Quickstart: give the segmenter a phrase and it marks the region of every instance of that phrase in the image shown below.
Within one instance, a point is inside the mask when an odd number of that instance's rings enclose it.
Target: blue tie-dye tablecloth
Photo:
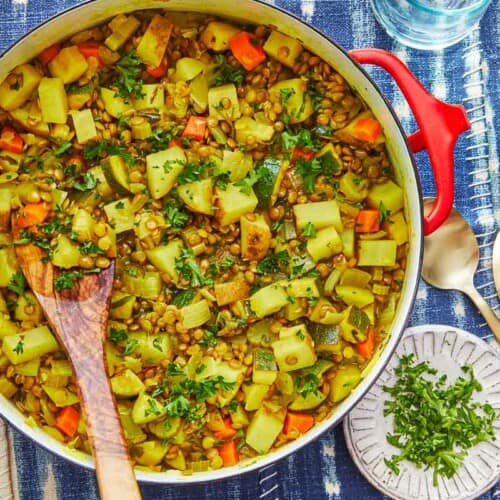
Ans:
[[[376,47],[388,49],[404,60],[434,95],[449,102],[461,103],[466,107],[472,127],[459,141],[456,150],[456,206],[472,225],[480,243],[481,259],[476,278],[478,289],[498,314],[499,304],[492,281],[491,266],[492,242],[500,224],[500,182],[496,130],[500,130],[500,77],[499,72],[500,2],[494,0],[478,28],[460,44],[441,52],[422,52],[406,48],[392,41],[376,23],[370,11],[368,0],[278,0],[271,2],[294,13],[313,24],[347,48]],[[180,487],[143,485],[141,489],[145,500],[229,499],[306,500],[341,499],[371,500],[385,498],[366,481],[353,464],[346,448],[340,425],[289,458],[258,473],[250,473],[240,478],[207,485]],[[20,499],[25,500],[93,500],[98,498],[95,480],[92,473],[53,456],[10,428],[0,440],[0,454],[5,453],[8,459],[0,463],[0,500]],[[456,292],[445,292],[432,289],[421,282],[410,324],[440,323],[461,327],[493,342],[492,336],[479,313],[465,297]],[[64,9],[83,2],[76,0],[0,0],[0,53],[20,36],[49,17]],[[405,101],[390,79],[382,71],[369,69],[394,106],[406,129],[411,132],[414,124]],[[432,179],[424,158],[419,158],[424,194],[433,194]],[[500,499],[499,484],[481,500]]]

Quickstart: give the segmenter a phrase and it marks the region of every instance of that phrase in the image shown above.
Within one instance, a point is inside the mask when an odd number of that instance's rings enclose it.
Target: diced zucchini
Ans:
[[[41,386],[44,391],[53,403],[58,407],[62,407],[71,406],[75,404],[79,403],[79,398],[75,393],[64,387],[54,387],[46,384]]]
[[[211,315],[209,303],[204,299],[200,301],[180,308],[181,322],[182,326],[187,329],[195,328],[204,324],[211,319]]]
[[[299,78],[293,78],[295,79],[283,80],[273,85],[269,90],[270,96],[276,96],[281,99],[282,96],[285,92],[287,95],[285,109],[289,117],[289,122],[292,124],[302,122],[312,115],[314,110],[310,96],[306,93],[308,86],[306,80]]]
[[[309,410],[315,408],[321,404],[328,396],[319,391],[316,392],[309,392],[304,396],[299,394],[292,402],[289,406],[289,409],[295,411],[300,411]]]
[[[73,216],[72,223],[72,231],[76,236],[78,241],[84,242],[91,239],[94,233],[95,221],[88,211],[84,209],[78,209]]]
[[[176,259],[178,259],[184,246],[180,239],[175,239],[170,241],[167,245],[158,246],[150,250],[146,250],[146,254],[150,262],[160,271],[168,274],[171,279],[174,283],[178,283],[179,275],[176,266]]]
[[[245,144],[249,136],[254,138],[259,143],[264,143],[272,140],[275,130],[273,126],[262,122],[257,121],[248,116],[244,116],[235,121],[234,126],[236,133],[236,138],[239,143]]]
[[[368,315],[361,309],[355,306],[350,306],[346,313],[344,318],[340,325],[340,330],[342,338],[343,338],[349,342],[356,343],[362,342],[367,338],[367,334],[370,323]]]
[[[9,114],[13,121],[17,123],[29,131],[41,137],[48,137],[50,133],[49,125],[43,121],[40,109],[36,100],[26,106],[10,110]],[[0,91],[0,96],[2,95]]]
[[[367,198],[367,202],[369,206],[378,209],[382,203],[385,208],[393,214],[402,209],[404,204],[404,199],[403,190],[397,184],[390,180],[380,184],[374,184],[370,189]]]
[[[283,428],[286,412],[284,408],[275,409],[264,405],[264,406],[258,409],[248,427],[246,435],[246,443],[260,454],[264,454],[268,452],[271,447]]]
[[[301,302],[295,300],[286,304],[284,314],[285,318],[289,321],[294,321],[297,319],[306,315],[306,309],[302,306]]]
[[[294,380],[291,374],[284,372],[278,372],[276,380],[276,386],[279,391],[283,394],[289,396],[295,393],[295,387]]]
[[[194,79],[198,75],[205,70],[205,64],[202,62],[200,60],[188,57],[182,57],[176,61],[176,67],[175,76],[176,80],[189,81]]]
[[[128,198],[123,198],[108,204],[104,205],[104,210],[111,226],[113,227],[117,234],[134,229],[134,210]]]
[[[114,192],[107,180],[101,166],[97,165],[89,169],[88,172],[94,176],[98,181],[96,189],[98,195],[103,198],[109,198]]]
[[[309,320],[315,323],[326,325],[336,325],[340,323],[344,317],[344,312],[338,312],[335,306],[329,301],[325,298],[321,297],[311,310],[308,315]]]
[[[342,251],[342,242],[339,235],[334,227],[330,226],[319,230],[314,238],[308,238],[306,247],[308,252],[312,259],[316,262],[323,259],[328,258]]]
[[[145,392],[140,393],[133,406],[131,415],[133,422],[137,424],[144,424],[158,419],[165,415],[167,411],[165,407],[154,398],[145,393]]]
[[[5,248],[0,248],[0,287],[7,287],[13,275],[17,272],[18,268],[17,260],[15,254],[13,247],[9,247]]]
[[[67,122],[68,106],[68,102],[63,82],[61,78],[49,78],[45,77],[41,79],[38,88],[38,93],[41,111],[43,120],[48,123],[56,123],[63,124]]]
[[[42,326],[25,332],[22,334],[18,334],[4,337],[2,348],[5,355],[13,365],[26,362],[49,353],[54,352],[60,349],[58,344],[55,338],[46,326]]]
[[[124,274],[123,279],[125,287],[125,290],[134,295],[140,297],[147,299],[155,299],[159,296],[162,287],[162,283],[160,275],[158,272],[146,271],[143,276],[132,276],[129,274]]]
[[[73,124],[77,138],[78,144],[84,144],[89,141],[97,138],[97,132],[95,124],[91,110],[89,108],[79,111],[74,110],[71,113]]]
[[[68,269],[79,265],[78,264],[81,256],[78,246],[70,240],[67,236],[61,234],[56,237],[57,244],[53,252],[52,259],[53,264],[61,268]]]
[[[214,118],[220,120],[226,120],[233,121],[241,116],[236,87],[232,82],[227,84],[210,88],[208,92],[208,99],[209,115]],[[226,102],[230,105],[223,106]]]
[[[24,363],[18,364],[15,368],[15,372],[22,375],[36,377],[34,376],[38,376],[40,365],[40,358],[36,358]],[[70,374],[71,376],[71,371]]]
[[[287,287],[287,291],[288,295],[295,298],[302,297],[319,297],[320,293],[318,287],[317,287],[315,278],[306,277],[304,278],[299,278],[288,281]]]
[[[240,278],[232,281],[214,284],[214,294],[216,298],[218,307],[233,303],[238,301],[247,299],[250,291],[250,287],[248,283]]]
[[[391,213],[389,216],[388,221],[384,222],[382,226],[385,231],[386,231],[389,238],[394,240],[398,246],[404,243],[408,242],[409,238],[408,223],[407,225],[403,212],[400,211],[393,214]]]
[[[336,354],[340,353],[342,347],[340,341],[340,327],[336,325],[313,325],[311,328],[311,335],[314,341],[315,349],[318,353],[323,352]]]
[[[102,162],[102,168],[107,181],[114,191],[121,195],[127,195],[130,191],[130,184],[128,168],[123,158],[117,155],[111,155]]]
[[[265,397],[269,389],[269,385],[266,385],[255,383],[243,386],[243,391],[245,394],[245,411],[254,411],[260,408]]]
[[[176,145],[165,150],[150,154],[146,156],[148,188],[154,200],[161,198],[167,194],[174,185],[177,177],[184,168],[186,161],[186,157],[183,150]]]
[[[301,204],[297,204],[293,206],[293,209],[296,221],[297,229],[301,232],[308,224],[312,224],[316,230],[331,226],[335,228],[337,232],[341,232],[343,228],[342,220],[337,202],[334,199],[329,201],[316,202]]]
[[[118,375],[113,376],[110,380],[111,388],[114,394],[119,397],[131,397],[136,396],[144,390],[145,386],[141,379],[130,369],[127,369]]]
[[[137,56],[146,64],[155,68],[160,65],[164,56],[170,37],[174,25],[166,18],[156,13],[153,17],[137,47]]]
[[[213,182],[211,177],[206,179],[200,180],[194,182],[183,184],[178,186],[178,195],[191,211],[208,215],[212,215],[214,210],[212,202],[213,192]]]
[[[272,351],[265,349],[256,349],[254,352],[252,379],[255,384],[263,384],[269,386],[276,380],[277,374],[277,366]]]
[[[336,295],[348,305],[354,305],[361,308],[374,302],[374,296],[370,290],[358,287],[345,285],[337,285],[335,289]]]
[[[249,153],[245,153],[239,150],[234,151],[228,150],[224,150],[223,153],[221,169],[222,172],[228,172],[230,177],[230,182],[236,182],[244,178],[253,168],[253,164],[252,155]]]
[[[270,228],[264,217],[260,214],[247,215],[240,217],[241,254],[242,258],[252,261],[260,260],[265,257],[270,247],[272,236]]]
[[[283,64],[291,69],[295,64],[297,59],[301,53],[303,48],[301,43],[297,40],[281,33],[275,30],[272,30],[268,38],[263,46],[264,51],[272,57],[276,59]]]
[[[60,78],[64,84],[72,83],[79,79],[88,69],[88,64],[86,59],[80,52],[77,46],[73,45],[62,49],[47,65],[52,76]]]
[[[121,97],[116,95],[115,96],[116,92],[105,87],[101,87],[100,91],[103,102],[106,110],[108,114],[115,118],[119,118],[119,117],[132,109],[132,105],[128,103]]]
[[[208,92],[209,88],[207,79],[204,74],[200,74],[190,82],[190,92],[189,97],[195,107],[195,111],[202,113],[206,111],[208,104]]]
[[[166,359],[171,359],[172,347],[170,337],[164,333],[160,333],[157,335],[153,335],[142,332],[132,332],[128,334],[128,338],[135,346],[134,353],[139,353],[145,366],[161,363]]]
[[[346,268],[343,273],[339,281],[340,285],[344,285],[358,287],[362,288],[366,287],[371,280],[373,276],[369,273],[355,268]]]
[[[348,200],[356,202],[364,200],[368,194],[368,181],[364,178],[348,170],[340,179],[339,186],[340,191],[345,195]]]
[[[152,223],[156,224],[156,228],[158,231],[166,227],[166,223],[164,218],[162,214],[152,212],[144,210],[136,215],[134,225],[134,231],[137,237],[141,240],[147,239],[152,242],[157,243],[162,238],[160,233],[157,234],[148,229],[148,225]]]
[[[346,398],[351,392],[361,379],[361,371],[357,366],[353,365],[340,366],[331,384],[329,398],[333,403],[337,403]]]
[[[378,266],[382,267],[393,266],[396,264],[397,248],[397,244],[395,240],[387,240],[360,240],[358,243],[358,266]]]
[[[153,422],[148,425],[148,429],[157,437],[161,439],[167,439],[172,437],[176,435],[179,431],[181,427],[182,421],[179,417],[167,417],[164,421],[157,420]]]
[[[134,99],[133,103],[136,110],[151,109],[160,109],[164,106],[165,100],[165,95],[164,88],[159,84],[143,84],[142,89],[143,97]]]
[[[279,284],[272,284],[262,288],[250,296],[250,306],[256,315],[261,318],[273,314],[277,312],[288,303],[288,297],[282,286]]]
[[[271,343],[278,338],[277,334],[273,333],[270,328],[271,328],[272,320],[270,319],[266,319],[253,323],[248,327],[247,334],[247,338],[250,344],[265,347],[270,347]]]
[[[11,111],[21,107],[30,97],[37,87],[43,76],[36,68],[29,64],[22,64],[13,70],[0,86],[0,107],[8,111]],[[15,84],[10,84],[11,78],[15,78]]]
[[[286,328],[281,328],[278,340],[272,343],[275,358],[281,371],[291,371],[307,367],[313,365],[316,361],[316,355],[312,339],[308,332],[305,324],[301,324]]]
[[[234,184],[228,184],[225,190],[217,187],[215,190],[216,200],[215,204],[217,208],[215,215],[222,227],[233,223],[239,221],[240,217],[246,214],[254,211],[257,205],[258,201],[252,188],[250,188],[248,193],[242,191],[240,187]]]
[[[229,40],[239,33],[241,30],[235,26],[225,23],[214,21],[208,23],[206,27],[200,36],[200,40],[207,48],[217,52],[222,52],[229,49]]]
[[[112,51],[118,51],[134,33],[140,25],[140,21],[133,15],[127,16],[121,14],[115,17],[112,21],[115,21],[113,25],[109,24],[113,32],[104,40],[105,45]]]
[[[343,248],[343,252],[346,258],[350,259],[354,256],[355,248],[355,235],[354,228],[352,227],[350,228],[344,228],[340,233],[340,237],[342,242]]]
[[[136,298],[135,296],[118,291],[114,291],[112,295],[110,309],[110,317],[113,319],[129,319],[132,317]]]
[[[136,444],[145,441],[146,435],[142,430],[140,426],[134,423],[130,414],[130,409],[128,408],[124,409],[119,406],[119,414],[122,426],[126,439],[132,443]]]

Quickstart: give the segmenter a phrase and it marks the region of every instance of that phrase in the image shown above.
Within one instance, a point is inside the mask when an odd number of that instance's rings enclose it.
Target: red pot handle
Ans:
[[[471,127],[463,106],[448,104],[434,97],[430,94],[402,61],[392,54],[386,51],[378,49],[356,49],[348,53],[359,63],[374,64],[384,68],[394,79],[400,88],[414,114],[420,129],[407,137],[411,150],[415,153],[427,148],[435,179],[437,195],[435,203],[428,215],[424,216],[424,234],[428,235],[438,228],[447,218],[453,205],[454,191],[454,167],[453,154],[454,146],[459,135]]]

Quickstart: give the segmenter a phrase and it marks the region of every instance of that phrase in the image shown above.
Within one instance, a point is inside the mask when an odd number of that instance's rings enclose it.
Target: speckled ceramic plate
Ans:
[[[443,325],[423,325],[406,330],[394,355],[384,371],[368,393],[349,414],[344,421],[344,430],[349,451],[354,461],[365,476],[375,487],[392,498],[406,500],[459,500],[474,499],[492,487],[500,478],[500,417],[495,421],[496,441],[481,443],[471,449],[458,472],[450,479],[439,477],[438,486],[433,486],[432,470],[417,469],[412,463],[405,461],[400,463],[400,475],[396,475],[385,465],[384,460],[399,451],[385,440],[387,433],[392,431],[392,416],[384,417],[383,412],[384,402],[390,396],[383,391],[383,385],[393,385],[395,381],[394,368],[398,365],[400,356],[414,353],[416,361],[428,361],[431,366],[447,374],[450,384],[462,373],[461,368],[464,364],[472,364],[475,375],[482,385],[484,390],[475,393],[474,399],[480,402],[488,402],[500,413],[500,361],[493,348],[477,337],[463,330]]]

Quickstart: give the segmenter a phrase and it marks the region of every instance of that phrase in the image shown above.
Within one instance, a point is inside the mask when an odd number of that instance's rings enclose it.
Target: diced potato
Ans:
[[[313,365],[317,359],[312,338],[308,332],[305,324],[299,324],[288,328],[281,328],[279,335],[279,340],[272,343],[272,347],[276,361],[280,370],[286,372],[300,369]]]
[[[36,100],[26,106],[14,109],[9,112],[9,114],[12,120],[34,134],[42,137],[46,137],[50,135],[49,125],[43,121],[40,109]]]
[[[364,200],[368,194],[368,183],[367,179],[352,172],[348,171],[340,178],[339,185],[339,189],[345,196],[348,200],[356,202]],[[350,204],[344,204],[348,206]]]
[[[225,23],[215,21],[211,21],[200,35],[200,41],[208,48],[216,52],[222,52],[229,49],[229,40],[239,33],[241,30],[235,26]]]
[[[397,245],[396,240],[360,240],[358,243],[358,266],[379,266],[384,267],[396,265]]]
[[[201,301],[185,306],[180,309],[181,320],[181,324],[184,328],[188,329],[195,328],[204,324],[210,320],[211,314],[209,305],[207,300],[203,299]]]
[[[57,237],[57,245],[53,252],[52,260],[53,264],[59,267],[66,269],[77,266],[79,262],[81,255],[78,246],[71,241],[68,237],[60,233]]]
[[[252,373],[252,379],[254,383],[269,386],[274,383],[278,375],[277,366],[272,351],[265,349],[256,349],[254,352],[253,368]]]
[[[284,101],[282,97],[285,92],[287,95],[285,109],[289,117],[289,122],[292,124],[302,122],[313,114],[314,110],[310,96],[306,93],[307,89],[307,81],[300,78],[294,78],[296,79],[283,80],[273,85],[269,90],[270,96],[275,96]]]
[[[343,339],[354,344],[366,340],[368,333],[368,329],[370,325],[370,320],[367,314],[357,305],[350,305],[346,311],[343,319],[340,325],[340,333]]]
[[[144,84],[142,87],[142,91],[144,96],[140,98],[135,98],[133,101],[133,106],[136,110],[151,109],[160,109],[164,106],[165,100],[165,94],[164,89],[161,85],[157,84]]]
[[[302,231],[308,224],[312,224],[316,230],[318,230],[332,225],[339,233],[343,230],[343,225],[338,205],[335,200],[326,201],[314,202],[294,205],[293,208],[298,231]]]
[[[167,334],[161,333],[154,335],[150,333],[140,332],[132,332],[128,334],[128,339],[133,342],[137,346],[135,352],[139,353],[142,359],[142,363],[147,366],[161,363],[167,360],[171,359],[172,349],[170,338]]]
[[[272,140],[275,130],[273,126],[265,123],[259,122],[248,116],[244,116],[235,121],[234,126],[236,133],[237,142],[245,144],[249,136],[251,136],[259,143],[268,142]]]
[[[361,379],[361,371],[356,365],[347,365],[346,366],[340,367],[331,383],[331,388],[329,398],[333,403],[337,403],[346,398],[351,392]]]
[[[158,14],[155,14],[152,19],[136,49],[138,57],[146,64],[155,68],[160,65],[164,56],[173,28],[173,24],[166,18]]]
[[[49,78],[45,77],[41,79],[38,88],[38,94],[43,120],[49,123],[58,123],[63,124],[67,122],[68,107],[68,103],[63,81],[61,78]]]
[[[146,156],[147,173],[148,187],[152,197],[156,200],[166,195],[174,185],[177,177],[184,168],[186,161],[186,157],[184,152],[179,146],[174,146],[164,150],[150,154]]]
[[[109,25],[113,32],[104,41],[105,45],[111,50],[118,51],[133,34],[140,25],[140,21],[133,15],[127,16],[121,14],[115,17]]]
[[[276,59],[286,66],[293,68],[303,48],[300,42],[293,38],[274,30],[272,30],[263,47],[264,51],[272,57]]]
[[[404,212],[400,211],[393,214],[390,214],[388,220],[382,224],[383,229],[387,232],[388,236],[395,241],[398,246],[408,241],[409,237],[408,225],[407,224],[403,213]]]
[[[208,103],[210,116],[216,119],[233,121],[241,116],[236,87],[232,82],[221,86],[210,88],[208,92]],[[228,102],[229,106],[223,104]]]
[[[134,228],[134,213],[133,208],[128,198],[123,198],[105,205],[104,206],[104,211],[106,214],[108,221],[118,234],[130,230]]]
[[[217,187],[215,190],[216,200],[215,204],[217,208],[215,215],[222,227],[238,221],[240,217],[255,210],[258,202],[257,198],[252,188],[251,187],[249,193],[242,192],[240,187],[234,184],[228,184],[225,190]]]
[[[22,64],[13,70],[0,86],[0,107],[8,111],[14,110],[22,106],[28,100],[35,90],[42,78],[42,74],[30,64]],[[15,79],[15,83],[9,83],[11,78]]]
[[[184,202],[191,211],[208,215],[212,215],[214,211],[212,200],[213,194],[213,182],[211,178],[201,180],[180,185],[177,188],[180,199]]]
[[[261,406],[264,399],[268,391],[270,386],[268,385],[255,383],[243,386],[243,391],[245,394],[245,411],[253,411],[258,410]]]
[[[270,228],[265,219],[261,214],[251,214],[249,217],[248,213],[240,218],[241,252],[242,258],[253,261],[260,260],[265,257],[270,247],[272,235]]]
[[[136,449],[139,450],[135,458],[139,464],[147,467],[151,467],[156,466],[161,463],[168,450],[169,445],[164,443],[160,441],[145,441],[135,446]],[[182,455],[182,450],[178,453]]]
[[[179,275],[176,266],[176,260],[180,257],[183,246],[182,240],[178,239],[170,240],[167,245],[158,246],[152,249],[146,250],[146,254],[150,262],[160,271],[168,274],[171,279],[174,283],[178,283]]]
[[[187,81],[193,80],[196,76],[203,72],[205,68],[205,64],[202,62],[200,60],[188,57],[182,57],[176,61],[176,67],[175,76],[176,80]]]
[[[59,345],[47,326],[42,326],[23,333],[4,337],[2,347],[4,354],[12,364],[24,363],[31,360],[52,352],[59,350]]]
[[[63,82],[65,84],[74,82],[80,78],[88,69],[88,64],[86,59],[80,52],[77,46],[72,46],[61,49],[59,53],[49,62],[48,67],[50,72],[53,77],[59,77]]]
[[[275,283],[262,288],[253,294],[250,298],[250,307],[258,317],[262,318],[277,312],[288,303],[288,296],[281,285]]]
[[[363,146],[370,145],[375,146],[386,141],[381,126],[380,129],[380,135],[374,140],[365,136],[358,126],[365,120],[375,120],[372,112],[368,110],[359,114],[342,129],[338,130],[335,135],[342,141],[357,146]]]
[[[81,111],[72,111],[71,114],[72,119],[77,138],[78,144],[84,144],[89,141],[97,138],[97,133],[95,124],[92,113],[90,109],[86,109]]]
[[[260,454],[264,454],[268,452],[283,428],[286,412],[285,408],[276,408],[264,405],[257,410],[248,427],[245,442]]]
[[[95,221],[91,215],[87,210],[83,209],[77,209],[73,216],[72,223],[72,232],[75,234],[78,241],[83,242],[91,239],[94,233]]]
[[[125,102],[123,98],[115,95],[115,91],[102,87],[100,90],[101,96],[106,110],[112,117],[117,118],[124,114],[132,109],[131,104]]]
[[[367,198],[367,204],[371,207],[379,209],[381,202],[387,210],[394,214],[403,208],[404,200],[403,190],[396,184],[393,181],[389,180],[380,184],[374,184],[370,189]]]
[[[130,369],[127,369],[118,375],[113,376],[110,380],[111,388],[114,394],[120,397],[131,397],[136,396],[140,393],[144,391],[145,386],[141,379]]]
[[[166,407],[160,403],[155,399],[144,392],[139,394],[139,395],[133,406],[131,415],[135,424],[144,424],[158,419],[166,414]]]
[[[330,226],[319,230],[314,238],[308,238],[306,247],[308,252],[315,262],[332,256],[341,252],[342,250],[342,242],[334,226]]]
[[[115,319],[129,319],[132,317],[135,303],[136,303],[136,297],[132,295],[118,291],[114,291],[112,295],[110,309],[110,318]]]
[[[299,278],[288,281],[287,287],[287,291],[288,295],[295,298],[304,297],[319,297],[320,293],[318,287],[317,287],[315,278],[306,277],[304,278]]]
[[[221,171],[225,172],[229,172],[230,182],[236,182],[246,177],[253,167],[253,161],[251,153],[244,153],[239,150],[234,151],[228,150],[224,150],[223,153]]]
[[[161,278],[159,273],[154,271],[146,271],[143,276],[132,276],[126,273],[123,276],[124,290],[135,296],[153,300],[157,298],[161,292],[162,284]]]
[[[217,302],[218,306],[223,306],[234,302],[248,298],[250,290],[249,284],[245,281],[241,280],[228,281],[230,282],[219,283],[215,284],[214,288],[214,292]]]

